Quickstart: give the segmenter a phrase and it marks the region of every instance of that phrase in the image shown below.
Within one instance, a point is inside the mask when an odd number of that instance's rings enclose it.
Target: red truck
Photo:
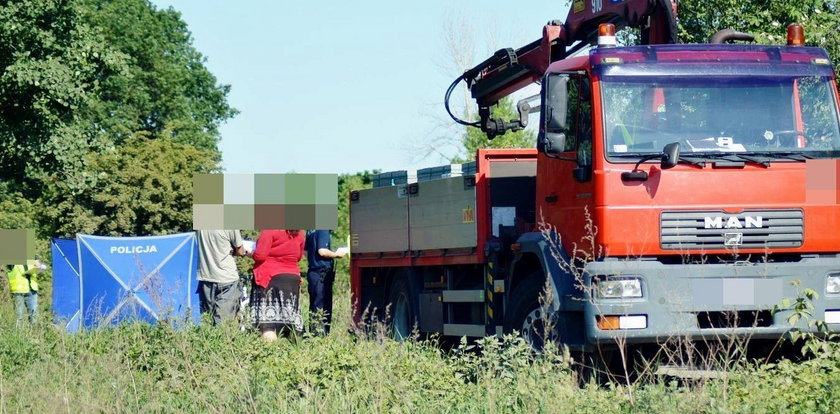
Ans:
[[[437,179],[413,180],[411,176],[350,194],[351,282],[355,320],[386,319],[398,338],[413,332],[475,337],[518,331],[538,347],[547,335],[575,350],[588,351],[620,341],[630,344],[659,344],[674,338],[702,341],[725,336],[777,340],[790,331],[789,311],[773,311],[786,298],[797,298],[806,287],[818,292],[812,313],[832,330],[840,330],[840,130],[836,76],[824,49],[805,46],[801,26],[790,26],[787,45],[727,44],[733,40],[749,40],[751,36],[729,30],[718,33],[709,44],[675,44],[674,4],[669,1],[574,1],[566,22],[546,25],[541,39],[517,50],[504,49],[464,74],[455,82],[466,81],[480,109],[478,122],[456,121],[483,129],[490,137],[525,126],[530,108],[520,104],[521,120],[492,120],[489,108],[503,97],[535,81],[541,84],[540,123],[536,149],[478,150],[475,171],[443,174]],[[641,27],[642,46],[616,47],[614,25]],[[797,328],[814,331],[802,320]],[[539,298],[546,286],[548,302]]]

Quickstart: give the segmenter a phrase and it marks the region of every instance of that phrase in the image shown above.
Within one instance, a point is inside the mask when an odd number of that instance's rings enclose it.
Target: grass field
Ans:
[[[235,324],[221,327],[193,326],[177,331],[167,325],[130,324],[78,334],[68,334],[43,319],[34,327],[16,328],[7,293],[0,307],[0,411],[5,412],[449,412],[465,413],[554,412],[595,413],[636,412],[723,413],[801,412],[840,413],[840,350],[829,343],[816,358],[798,363],[753,364],[746,360],[731,370],[726,378],[686,384],[654,377],[631,385],[579,385],[566,353],[552,349],[535,356],[522,341],[511,337],[503,341],[489,339],[443,352],[435,343],[412,341],[399,343],[377,334],[362,338],[349,334],[349,290],[345,274],[337,285],[336,327],[328,337],[305,337],[296,342],[284,339],[272,344],[261,342],[253,332],[241,332]]]

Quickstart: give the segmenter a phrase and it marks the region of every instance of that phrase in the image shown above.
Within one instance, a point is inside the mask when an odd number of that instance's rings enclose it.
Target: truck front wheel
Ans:
[[[545,279],[541,272],[535,272],[520,282],[509,298],[504,327],[506,332],[518,332],[535,350],[541,350],[548,339],[556,342],[557,337],[555,328],[556,320],[548,311],[548,304],[541,304],[541,295],[545,287]]]

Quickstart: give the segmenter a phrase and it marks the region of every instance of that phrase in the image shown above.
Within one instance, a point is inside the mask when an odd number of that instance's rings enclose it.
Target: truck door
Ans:
[[[568,253],[575,242],[581,248],[593,243],[586,243],[586,236],[592,231],[587,229],[587,213],[594,213],[593,194],[592,151],[593,136],[591,88],[590,80],[584,72],[556,73],[547,75],[543,82],[541,121],[541,129],[538,141],[537,192],[537,220],[553,225],[560,234],[562,242]]]

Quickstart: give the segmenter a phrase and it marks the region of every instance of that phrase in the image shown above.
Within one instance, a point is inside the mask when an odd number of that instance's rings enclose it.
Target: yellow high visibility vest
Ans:
[[[38,290],[37,277],[37,268],[23,265],[15,265],[7,274],[9,280],[11,293],[16,294],[25,294],[30,292],[30,290],[36,291]]]

